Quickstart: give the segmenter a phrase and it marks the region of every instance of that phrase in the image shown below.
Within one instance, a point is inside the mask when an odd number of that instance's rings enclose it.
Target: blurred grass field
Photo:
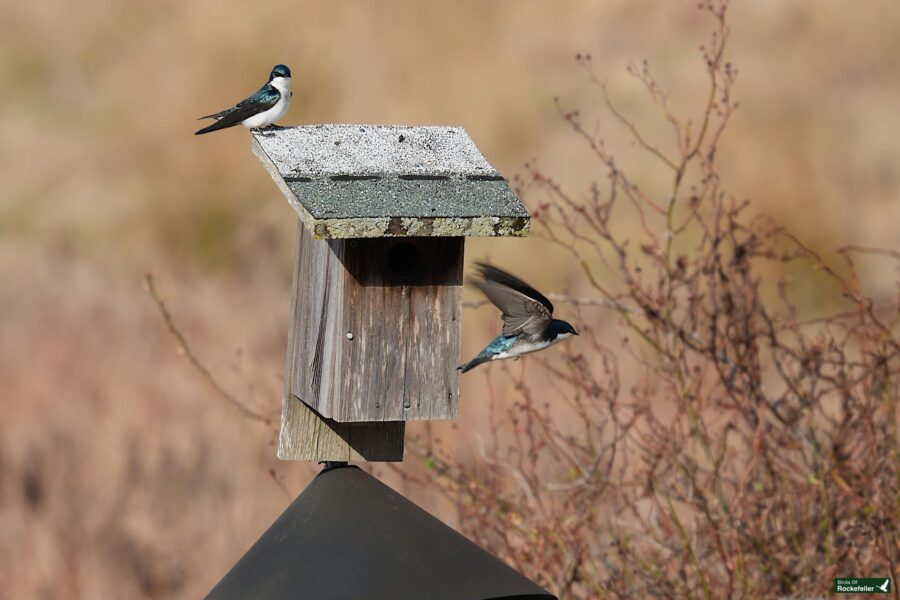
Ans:
[[[316,471],[309,465],[277,465],[268,429],[243,421],[218,399],[177,352],[140,281],[152,269],[177,321],[224,385],[264,411],[276,412],[281,386],[295,220],[287,204],[250,152],[248,132],[235,129],[195,139],[196,117],[222,108],[257,89],[274,63],[285,62],[294,72],[294,101],[285,123],[385,123],[462,125],[498,170],[512,177],[532,158],[575,190],[599,172],[554,108],[554,97],[594,119],[624,164],[645,167],[629,135],[601,109],[601,98],[573,57],[588,51],[617,102],[651,137],[665,139],[666,126],[623,70],[628,61],[646,59],[671,92],[674,108],[696,106],[706,76],[697,51],[709,28],[689,6],[665,1],[559,2],[497,0],[493,2],[271,2],[259,7],[239,2],[80,2],[77,7],[53,1],[9,5],[0,28],[0,443],[0,598],[196,597],[206,592],[285,506],[290,498],[266,471],[275,468],[291,495]],[[721,146],[724,183],[739,198],[752,198],[754,210],[772,215],[815,249],[852,243],[900,251],[900,4],[886,0],[868,2],[745,0],[733,3],[731,57],[740,73],[736,92],[742,104]],[[469,240],[466,259],[488,257],[547,291],[583,293],[577,274],[562,254],[532,240]],[[497,328],[495,311],[484,308],[465,312],[463,355],[476,352]],[[890,264],[873,260],[863,272],[867,289],[889,301],[899,275]],[[461,427],[480,427],[483,378],[463,379]],[[810,309],[825,312],[837,302],[813,279],[797,282]],[[452,521],[452,510],[417,490],[415,500]],[[651,190],[660,172],[647,165],[644,185]]]

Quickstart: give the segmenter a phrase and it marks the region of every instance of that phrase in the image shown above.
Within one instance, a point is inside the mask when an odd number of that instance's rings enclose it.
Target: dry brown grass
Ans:
[[[193,597],[202,596],[282,509],[288,498],[267,472],[273,468],[292,494],[300,490],[314,468],[276,463],[268,428],[244,420],[222,403],[179,354],[141,286],[142,273],[153,268],[174,317],[224,388],[267,415],[275,412],[280,390],[293,229],[288,209],[248,151],[246,135],[236,131],[194,140],[194,118],[254,88],[273,62],[286,61],[299,74],[293,121],[443,123],[464,125],[501,172],[515,174],[534,156],[565,190],[586,189],[599,167],[557,113],[552,97],[581,109],[591,132],[597,119],[615,156],[651,198],[664,198],[671,178],[603,108],[602,99],[572,59],[576,52],[592,52],[594,73],[609,79],[611,96],[648,139],[657,140],[671,128],[621,66],[646,56],[672,93],[673,113],[695,112],[707,84],[695,50],[710,25],[694,9],[670,2],[457,2],[437,6],[393,0],[377,3],[272,2],[262,9],[235,2],[111,4],[88,0],[76,10],[56,2],[15,3],[0,22],[0,160],[0,407],[0,597]],[[900,26],[896,2],[878,0],[851,9],[837,0],[785,3],[769,0],[734,4],[730,53],[742,70],[736,92],[742,103],[720,145],[719,174],[738,198],[754,198],[749,214],[767,214],[820,255],[846,282],[856,285],[835,249],[850,244],[897,249],[900,74],[895,60]],[[596,401],[570,380],[581,355],[601,388],[601,400],[613,394],[624,422],[650,401],[634,432],[646,437],[653,417],[665,427],[683,427],[687,404],[666,379],[652,380],[635,333],[624,346],[622,318],[607,309],[559,304],[562,315],[588,327],[596,340],[470,375],[465,381],[460,422],[411,427],[423,441],[441,439],[454,467],[509,494],[523,486],[483,458],[506,447],[492,445],[491,413],[504,431],[526,397],[551,400],[563,436],[582,436],[577,410],[561,408],[566,398]],[[696,525],[697,499],[678,486],[691,479],[685,475],[658,481],[659,507],[648,501],[636,507],[652,533],[673,532],[657,557],[661,572],[689,556],[683,579],[699,592],[701,571],[690,566],[689,547],[702,557],[717,532]],[[588,297],[598,293],[563,248],[535,239],[469,242],[469,257],[489,257],[547,290]],[[814,259],[768,262],[749,254],[750,275],[768,282],[787,277],[799,320],[858,309]],[[570,555],[551,560],[553,536],[534,528],[539,556],[514,555],[495,534],[485,541],[549,585],[562,587]],[[895,301],[897,268],[891,256],[858,260],[858,294],[881,306]],[[874,515],[828,473],[817,483],[797,481],[799,500],[820,489],[822,505],[833,508],[834,523],[854,524],[845,511]],[[472,531],[472,506],[378,471],[447,521]],[[811,530],[800,537],[802,585],[813,585],[817,541],[832,539],[834,564],[856,560],[835,554],[842,531],[831,529],[830,538]],[[487,307],[467,310],[464,355],[475,352],[496,329],[496,314]],[[700,437],[693,433],[684,460],[667,466],[712,478]],[[876,455],[876,446],[861,445],[850,456],[822,447],[820,465],[837,468]],[[541,462],[541,485],[569,486],[578,480],[577,468]],[[842,352],[858,363],[872,323],[855,321]],[[633,212],[615,221],[617,238],[648,241]],[[649,322],[638,321],[699,361],[667,321]],[[620,294],[620,284],[595,256],[588,263],[598,282]],[[641,259],[647,285],[666,272],[652,252]],[[800,526],[815,504],[798,502],[798,513],[766,512]],[[607,515],[604,544],[628,514],[615,504]],[[642,556],[630,537],[620,536],[614,560]],[[740,429],[726,436],[728,461],[741,461]],[[830,361],[829,329],[806,344]],[[670,513],[696,532],[696,542],[681,544]],[[778,401],[780,374],[762,379],[770,401]],[[707,360],[702,392],[714,389],[716,360]],[[583,505],[578,486],[547,493]],[[817,459],[802,444],[795,455],[775,456],[781,462]],[[746,498],[772,495],[765,473]],[[719,422],[706,433],[712,449],[723,451]],[[408,460],[407,474],[423,478],[428,465]],[[868,378],[853,388],[853,398],[868,401]],[[802,413],[800,426],[840,413]],[[589,526],[577,520],[561,530],[568,537]],[[585,586],[603,573],[601,566],[571,586]],[[696,233],[674,253],[685,253],[702,241]],[[728,577],[725,559],[706,578]],[[725,557],[746,538],[725,539]],[[525,197],[534,210],[544,201],[531,190]],[[768,444],[796,434],[775,429]],[[543,368],[564,374],[548,386]],[[778,291],[764,284],[762,295],[770,303]],[[749,528],[760,517],[741,515]],[[800,337],[782,343],[802,349]]]

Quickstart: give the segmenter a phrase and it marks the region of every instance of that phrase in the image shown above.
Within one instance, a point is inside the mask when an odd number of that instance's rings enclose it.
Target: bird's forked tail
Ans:
[[[491,357],[482,353],[478,355],[468,362],[461,365],[456,369],[464,373],[485,362],[489,362],[491,359]]]

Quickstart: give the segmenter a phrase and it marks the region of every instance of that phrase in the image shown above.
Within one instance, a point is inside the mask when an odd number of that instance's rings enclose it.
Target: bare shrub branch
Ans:
[[[200,360],[190,347],[185,336],[176,325],[163,299],[157,291],[152,273],[146,273],[144,279],[145,289],[159,311],[168,331],[175,339],[180,353],[186,357],[192,366],[205,381],[209,384],[219,397],[238,410],[242,417],[261,422],[268,426],[272,425],[272,419],[248,407],[245,403],[229,392],[218,382],[211,372]]]
[[[876,303],[861,287],[852,255],[900,258],[897,252],[853,245],[835,251],[844,263],[835,265],[769,218],[752,214],[749,201],[737,200],[721,186],[719,143],[738,104],[732,94],[738,71],[726,60],[728,3],[720,0],[704,0],[699,6],[712,20],[714,32],[700,51],[709,87],[696,116],[674,115],[666,91],[645,62],[627,67],[671,127],[672,140],[654,140],[617,105],[604,81],[595,74],[589,54],[576,57],[603,106],[672,182],[664,197],[653,197],[617,159],[597,130],[557,99],[558,112],[599,167],[596,179],[579,193],[568,190],[533,162],[514,184],[532,204],[539,236],[567,252],[597,296],[553,298],[576,306],[584,332],[580,346],[567,346],[563,363],[545,354],[527,358],[543,373],[527,380],[506,364],[487,371],[515,382],[515,403],[508,414],[491,415],[491,444],[472,441],[477,450],[472,460],[458,459],[441,445],[410,440],[411,449],[428,467],[415,483],[439,491],[457,506],[463,531],[564,598],[821,596],[828,593],[832,577],[848,573],[897,573],[900,550],[900,436],[896,406],[900,388],[900,301]],[[792,299],[791,284],[772,275],[787,263],[814,280],[832,300],[830,317],[813,317]],[[614,309],[619,320],[618,345],[612,350],[597,336],[605,311],[580,312],[585,305]]]

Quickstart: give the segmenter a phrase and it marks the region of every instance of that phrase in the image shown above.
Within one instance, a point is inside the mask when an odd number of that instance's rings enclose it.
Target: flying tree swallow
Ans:
[[[253,95],[239,102],[235,106],[219,112],[201,117],[201,119],[215,118],[216,122],[195,132],[195,136],[241,124],[245,127],[253,129],[267,127],[279,120],[287,112],[291,98],[291,72],[287,66],[279,64],[272,69],[268,82],[264,85]]]
[[[477,263],[481,278],[473,282],[502,313],[503,326],[501,335],[497,337],[470,361],[457,368],[465,373],[478,365],[488,361],[518,357],[524,354],[542,350],[577,333],[568,322],[552,318],[553,305],[546,297],[524,282],[503,270],[484,263]]]

